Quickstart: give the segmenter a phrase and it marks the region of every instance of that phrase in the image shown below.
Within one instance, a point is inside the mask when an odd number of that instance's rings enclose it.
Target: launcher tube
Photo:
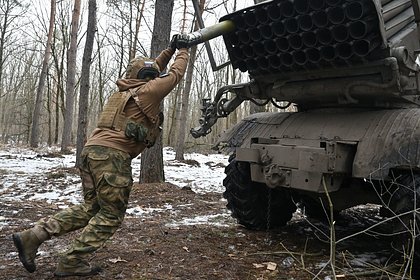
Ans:
[[[222,35],[226,34],[235,30],[235,26],[234,22],[230,20],[226,20],[218,23],[214,25],[201,29],[192,33],[188,34],[189,44],[188,44],[190,47],[207,41],[219,36]]]

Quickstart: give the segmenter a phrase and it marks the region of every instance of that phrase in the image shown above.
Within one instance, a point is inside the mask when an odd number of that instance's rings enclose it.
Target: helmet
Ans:
[[[152,79],[157,77],[160,73],[161,72],[158,65],[157,64],[153,59],[141,57],[136,57],[131,60],[127,68],[126,74],[126,78],[129,79],[143,79],[150,78]]]

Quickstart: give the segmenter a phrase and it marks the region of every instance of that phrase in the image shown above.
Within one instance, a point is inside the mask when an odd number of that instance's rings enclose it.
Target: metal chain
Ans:
[[[267,231],[269,231],[271,227],[271,207],[272,193],[272,189],[270,188],[268,189],[268,193],[267,210]]]
[[[267,217],[266,224],[266,239],[265,237],[266,242],[270,245],[271,241],[270,235],[271,221],[271,211],[272,193],[272,189],[270,188],[268,188],[267,201]]]

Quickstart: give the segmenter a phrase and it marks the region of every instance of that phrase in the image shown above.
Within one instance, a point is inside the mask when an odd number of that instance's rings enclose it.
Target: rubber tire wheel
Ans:
[[[328,208],[328,204],[323,206],[320,201],[318,201],[314,199],[303,199],[301,203],[300,207],[306,216],[324,223],[329,222],[329,218],[330,213]],[[340,211],[333,210],[334,219],[336,219],[341,216],[340,215]],[[322,208],[326,206],[326,209]]]
[[[264,184],[251,181],[250,173],[250,165],[246,162],[239,162],[232,156],[229,164],[225,169],[226,178],[222,181],[226,189],[222,196],[227,199],[227,207],[232,213],[232,217],[237,219],[238,223],[249,229],[260,230],[274,229],[284,226],[292,218],[292,214],[296,211],[296,206],[293,202],[288,190],[277,188],[272,190]],[[269,193],[271,190],[270,217],[268,222],[268,211]]]
[[[409,211],[413,211],[414,207],[414,197],[416,197],[417,208],[420,208],[420,174],[401,174],[399,178],[396,181],[398,185],[390,201],[389,208],[395,216]],[[410,213],[399,218],[395,218],[392,220],[393,246],[398,250],[403,250],[403,246],[406,250],[412,246],[412,237],[410,232],[401,233],[401,231],[405,231],[408,227],[409,230],[413,225],[416,225],[417,236],[420,226],[420,214],[418,214],[414,217],[413,213]],[[412,277],[415,279],[420,279],[420,237],[417,237],[415,241]],[[414,224],[414,219],[416,220]]]

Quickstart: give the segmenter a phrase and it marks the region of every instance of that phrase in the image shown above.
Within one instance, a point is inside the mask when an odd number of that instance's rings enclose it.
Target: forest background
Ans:
[[[22,0],[0,0],[0,143],[28,145],[35,148],[39,145],[60,145],[63,153],[76,145],[79,152],[91,131],[95,128],[98,116],[110,94],[116,90],[115,81],[124,75],[129,60],[136,56],[154,57],[167,46],[172,35],[178,33],[188,33],[197,29],[192,0],[91,0],[87,1],[75,0],[40,0],[36,1]],[[190,128],[199,125],[201,98],[212,98],[218,89],[225,85],[249,81],[248,75],[228,66],[216,72],[212,72],[204,44],[191,48],[191,59],[184,79],[165,100],[164,108],[165,120],[162,141],[155,149],[161,150],[163,145],[175,147],[178,159],[182,159],[185,150],[208,151],[219,134],[250,113],[263,110],[275,111],[275,108],[256,108],[245,102],[227,118],[219,121],[208,136],[200,139],[193,139],[188,132]],[[206,25],[214,24],[224,15],[254,4],[254,1],[220,0],[199,0],[200,8]],[[222,37],[210,41],[217,65],[229,61]],[[147,164],[158,171],[148,173],[151,178],[143,178],[145,182],[164,181],[162,167]],[[150,162],[161,162],[159,158],[146,159]]]

